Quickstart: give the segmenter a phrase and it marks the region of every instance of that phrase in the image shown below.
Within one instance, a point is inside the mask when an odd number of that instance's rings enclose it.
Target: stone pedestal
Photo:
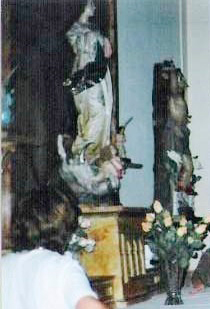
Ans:
[[[128,303],[133,303],[145,298],[148,294],[149,290],[147,284],[148,275],[146,274],[144,252],[144,242],[141,227],[141,223],[145,215],[145,208],[129,208],[121,206],[102,207],[84,206],[81,205],[83,216],[90,219],[91,223],[91,227],[88,232],[89,237],[96,241],[96,247],[93,253],[83,253],[80,258],[82,264],[90,277],[104,278],[108,276],[113,278],[110,288],[114,303],[116,307],[123,307]]]

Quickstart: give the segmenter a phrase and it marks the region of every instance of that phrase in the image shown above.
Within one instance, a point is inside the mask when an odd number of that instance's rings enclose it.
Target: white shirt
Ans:
[[[91,288],[88,280],[83,269],[79,264],[77,260],[73,259],[71,253],[69,252],[62,255],[52,251],[40,248],[30,251],[24,251],[17,253],[10,253],[2,257],[2,309],[75,309],[76,304],[82,297],[89,296],[97,297]]]

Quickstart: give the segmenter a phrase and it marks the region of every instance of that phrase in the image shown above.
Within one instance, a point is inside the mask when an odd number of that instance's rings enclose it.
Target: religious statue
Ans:
[[[78,114],[77,125],[77,135],[72,147],[72,151],[73,155],[80,155],[82,151],[86,150],[86,155],[90,161],[99,153],[100,149],[110,144],[110,133],[112,106],[113,102],[111,77],[107,63],[107,59],[111,56],[112,50],[108,39],[103,36],[89,21],[89,18],[93,16],[95,11],[95,6],[92,0],[88,0],[84,10],[81,15],[78,21],[76,21],[67,33],[68,40],[73,49],[75,56],[71,77],[63,85],[70,86],[74,95],[74,99]]]
[[[189,186],[192,179],[193,166],[191,153],[189,147],[189,138],[190,132],[187,126],[189,122],[188,107],[184,95],[185,88],[188,86],[180,70],[175,68],[170,70],[169,76],[170,80],[170,93],[168,101],[168,117],[166,125],[163,133],[163,137],[165,141],[167,149],[173,150],[181,155],[181,159],[182,163],[180,167],[180,171],[179,175],[178,184],[179,189],[185,190]]]
[[[98,31],[89,19],[94,16],[96,7],[92,0],[87,0],[83,10],[78,20],[72,26],[66,35],[74,53],[74,60],[72,70],[69,78],[64,81],[64,87],[70,87],[78,114],[77,121],[77,134],[75,139],[70,142],[70,151],[64,146],[64,137],[60,135],[58,138],[58,152],[62,161],[62,165],[60,169],[60,175],[69,185],[74,192],[80,197],[84,195],[89,195],[102,196],[119,189],[120,183],[123,173],[122,163],[118,155],[116,146],[111,143],[111,121],[113,100],[111,75],[108,66],[108,58],[110,58],[112,53],[111,45],[108,39]],[[68,157],[67,152],[70,153]]]
[[[187,103],[185,97],[185,91],[188,86],[185,78],[180,69],[175,67],[173,61],[165,61],[154,66],[154,77],[153,100],[154,109],[153,113],[155,144],[155,163],[154,167],[155,179],[155,199],[159,199],[165,207],[172,212],[177,212],[180,207],[190,206],[191,195],[194,194],[192,191],[193,172],[194,170],[192,157],[189,145],[189,141],[190,131],[188,127],[191,116],[189,116]]]

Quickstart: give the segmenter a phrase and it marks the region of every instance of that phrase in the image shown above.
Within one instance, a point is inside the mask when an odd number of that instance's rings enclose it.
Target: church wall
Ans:
[[[210,0],[204,0],[200,1],[192,0],[185,0],[183,3],[183,8],[186,12],[184,21],[185,25],[186,41],[186,49],[184,49],[184,58],[186,63],[185,68],[185,74],[187,77],[189,85],[188,94],[189,111],[192,116],[192,121],[189,127],[191,131],[190,142],[192,154],[197,155],[202,166],[202,169],[196,171],[197,175],[199,175],[203,178],[197,183],[196,188],[198,195],[195,199],[195,214],[198,216],[203,216],[210,213],[210,138],[209,140],[210,125],[210,64]],[[195,268],[198,262],[198,258],[197,260],[192,260],[190,267],[191,269]],[[210,246],[210,236],[205,241],[208,246]]]
[[[192,116],[192,121],[189,126],[191,130],[191,138],[190,136],[191,150],[193,155],[198,155],[202,168],[202,169],[195,172],[203,178],[198,182],[196,187],[198,194],[195,200],[195,210],[197,215],[204,215],[210,212],[210,141],[209,137],[210,127],[210,86],[210,34],[210,1],[208,0],[197,1],[193,0],[188,0],[186,3],[186,28],[187,38],[186,61],[187,59],[186,74],[189,83],[188,96],[188,100],[190,112]]]
[[[153,200],[153,192],[154,180],[153,172],[154,150],[152,114],[153,65],[157,62],[161,62],[166,59],[172,59],[177,67],[181,65],[180,26],[179,17],[180,9],[178,0],[117,0],[118,38],[119,83],[119,121],[121,125],[130,117],[134,117],[133,121],[128,125],[126,132],[127,140],[126,144],[127,154],[133,161],[144,164],[143,169],[139,170],[128,169],[122,183],[120,194],[122,203],[127,206],[149,207]]]

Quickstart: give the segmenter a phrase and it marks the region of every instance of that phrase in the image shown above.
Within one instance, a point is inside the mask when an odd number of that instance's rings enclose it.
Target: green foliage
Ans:
[[[204,246],[203,240],[207,235],[207,231],[209,226],[209,222],[202,218],[199,223],[194,223],[186,220],[185,216],[171,216],[169,212],[163,209],[159,202],[157,207],[149,213],[146,216],[145,220],[142,224],[142,228],[146,235],[149,239],[155,246],[160,259],[175,259],[178,261],[178,265],[182,268],[186,268],[188,265],[190,260],[194,255],[195,251],[203,249],[205,245]]]
[[[203,242],[201,240],[197,239],[194,241],[193,242],[191,245],[194,250],[201,250],[203,247]]]

